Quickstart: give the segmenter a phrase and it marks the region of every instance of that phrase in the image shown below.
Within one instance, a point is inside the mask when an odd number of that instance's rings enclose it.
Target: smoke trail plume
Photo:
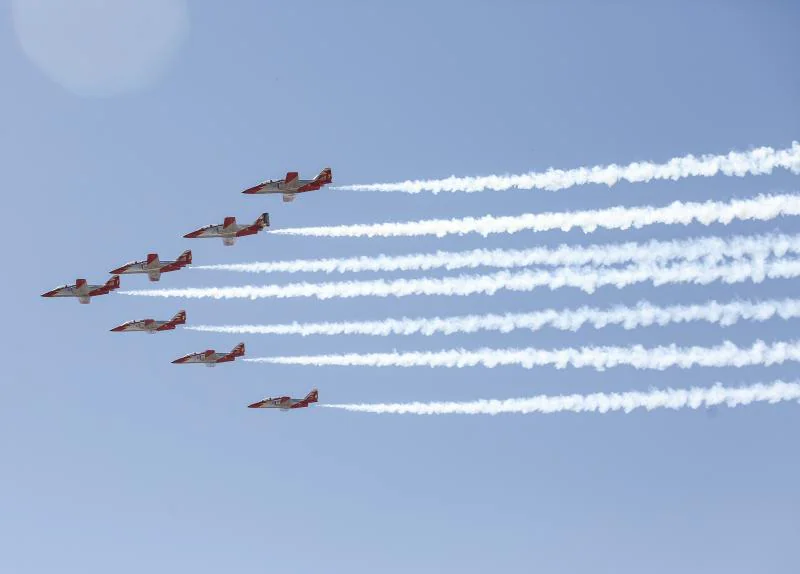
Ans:
[[[740,321],[766,321],[776,317],[786,320],[800,317],[800,299],[758,301],[734,301],[727,303],[712,301],[697,305],[656,306],[648,302],[641,302],[632,307],[619,305],[608,309],[585,307],[574,309],[547,309],[535,312],[424,318],[407,318],[366,321],[299,323],[267,325],[192,325],[184,328],[196,331],[235,334],[315,335],[362,335],[377,336],[421,334],[427,336],[438,334],[471,333],[482,331],[494,331],[505,333],[520,329],[535,331],[548,327],[568,331],[575,331],[586,325],[599,329],[609,326],[618,325],[627,330],[655,325],[701,321],[728,327]]]
[[[766,221],[781,216],[791,216],[800,215],[800,194],[767,195],[763,194],[750,199],[729,201],[685,202],[676,201],[664,207],[615,207],[607,209],[569,212],[551,212],[510,216],[492,216],[425,220],[397,223],[362,224],[278,229],[269,232],[276,234],[319,237],[401,237],[461,235],[476,233],[485,237],[491,234],[505,233],[510,234],[525,231],[541,231],[582,229],[587,234],[599,229],[619,229],[640,228],[654,224],[683,225],[697,223],[707,226],[715,223],[728,224],[736,220],[749,220]]]
[[[586,167],[568,170],[552,169],[519,175],[495,175],[476,177],[451,177],[442,179],[406,181],[402,182],[340,186],[336,188],[342,190],[416,193],[429,192],[436,194],[444,192],[478,192],[488,190],[496,191],[512,189],[556,191],[587,184],[599,184],[611,187],[621,181],[636,183],[658,180],[677,180],[690,177],[710,177],[718,174],[741,177],[749,174],[753,175],[770,174],[775,169],[782,168],[796,174],[800,173],[800,144],[793,142],[790,148],[776,150],[770,147],[760,147],[747,152],[731,152],[726,155],[703,155],[699,157],[692,155],[674,158],[665,163],[635,162],[625,166],[614,165]]]
[[[800,259],[779,259],[774,261],[742,260],[723,265],[707,266],[701,263],[684,263],[665,267],[649,264],[619,268],[563,267],[550,270],[527,270],[514,273],[503,271],[487,275],[462,275],[454,277],[314,283],[295,283],[280,285],[135,290],[118,292],[124,295],[191,298],[242,299],[312,297],[323,299],[371,296],[375,297],[425,295],[465,296],[476,294],[492,295],[501,290],[525,292],[544,287],[554,290],[565,287],[574,287],[590,294],[603,285],[621,288],[638,283],[649,282],[656,286],[671,283],[691,283],[703,285],[718,281],[730,284],[748,280],[759,283],[766,279],[800,277]]]
[[[398,403],[322,404],[318,406],[350,411],[380,414],[404,414],[427,415],[458,414],[483,414],[494,415],[507,413],[530,414],[548,414],[562,412],[582,413],[587,412],[606,413],[620,411],[627,413],[637,409],[696,409],[723,405],[734,407],[761,402],[772,404],[800,399],[800,383],[778,381],[768,384],[757,384],[741,387],[726,387],[718,383],[709,388],[672,389],[638,392],[578,394],[553,396],[541,395],[535,397],[500,400],[481,400],[465,402]]]
[[[704,237],[665,241],[652,240],[646,243],[631,242],[583,246],[561,245],[555,248],[541,247],[517,250],[493,249],[478,249],[461,252],[420,253],[395,256],[386,255],[320,259],[209,265],[192,267],[192,269],[263,273],[285,272],[289,273],[308,272],[342,273],[372,271],[392,272],[399,271],[442,269],[451,270],[482,267],[511,268],[538,265],[567,266],[592,265],[605,266],[631,262],[663,262],[676,259],[691,261],[702,259],[714,264],[725,258],[739,259],[745,257],[763,258],[800,252],[800,235],[765,234],[756,236]]]
[[[751,347],[739,347],[729,341],[713,347],[680,347],[673,345],[646,348],[640,345],[626,346],[599,346],[548,350],[535,348],[481,349],[474,350],[456,349],[438,351],[404,352],[284,356],[243,359],[248,362],[290,365],[315,366],[423,367],[461,368],[479,366],[490,368],[499,366],[516,365],[528,369],[547,366],[563,369],[569,366],[576,368],[592,368],[599,371],[622,366],[630,366],[636,369],[661,370],[673,367],[685,369],[693,367],[741,367],[757,365],[764,366],[800,361],[800,341],[777,342],[770,345],[758,339]]]

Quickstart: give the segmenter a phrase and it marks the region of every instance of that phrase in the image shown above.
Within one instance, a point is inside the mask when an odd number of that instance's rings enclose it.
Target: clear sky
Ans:
[[[650,301],[661,304],[797,295],[790,281],[732,285],[605,288],[590,296],[573,289],[492,296],[335,300],[192,301],[106,296],[85,307],[70,299],[42,299],[38,294],[79,277],[105,282],[109,270],[154,250],[167,260],[192,247],[196,264],[494,247],[576,244],[800,229],[794,219],[709,227],[653,227],[635,231],[521,233],[513,236],[400,239],[320,239],[259,235],[226,249],[220,241],[184,240],[182,234],[230,215],[248,221],[269,210],[274,227],[372,222],[721,199],[796,189],[796,176],[722,177],[541,192],[417,195],[322,191],[285,205],[274,196],[242,196],[239,190],[292,169],[311,176],[327,164],[340,184],[563,168],[790,144],[800,135],[799,7],[788,1],[550,2],[492,1],[192,2],[187,15],[178,1],[84,11],[91,4],[16,0],[0,6],[0,45],[5,273],[1,283],[6,361],[0,389],[0,571],[10,573],[279,572],[791,572],[797,567],[800,530],[800,462],[798,404],[758,405],[734,410],[497,417],[364,415],[314,408],[288,413],[245,409],[263,396],[302,395],[316,385],[324,402],[460,400],[794,379],[797,364],[764,368],[639,371],[632,369],[384,369],[227,364],[214,369],[169,364],[184,353],[247,343],[248,356],[516,346],[649,345],[791,340],[797,324],[779,321],[732,326],[686,325],[625,331],[619,328],[402,338],[234,336],[180,331],[154,335],[109,333],[111,327],[135,317],[168,318],[182,306],[193,323],[267,323],[515,311]],[[172,287],[322,280],[323,276],[261,276],[187,270],[163,276],[159,286]],[[144,275],[122,278],[123,288],[149,288]]]

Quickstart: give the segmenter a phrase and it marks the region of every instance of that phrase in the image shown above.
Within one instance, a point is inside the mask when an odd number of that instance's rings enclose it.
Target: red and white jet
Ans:
[[[290,202],[294,200],[296,194],[311,191],[319,190],[322,186],[332,183],[332,173],[331,168],[325,167],[314,179],[308,180],[299,179],[299,172],[287,172],[285,179],[275,180],[268,180],[245,190],[241,193],[248,194],[283,194],[283,202]]]
[[[173,330],[179,325],[186,324],[186,312],[181,309],[173,318],[168,321],[159,321],[151,319],[133,320],[120,325],[112,329],[111,332],[145,332],[152,334],[162,331]]]
[[[233,245],[238,237],[256,234],[270,225],[269,217],[269,213],[263,213],[253,224],[247,225],[237,224],[235,217],[225,217],[224,221],[222,225],[209,225],[184,235],[184,238],[222,238],[224,246],[229,246]]]
[[[193,364],[197,363],[204,364],[210,367],[214,367],[217,363],[232,362],[238,357],[244,356],[245,352],[245,347],[244,343],[240,343],[229,353],[219,353],[213,350],[208,350],[198,353],[193,353],[172,361],[173,364]]]
[[[267,398],[252,404],[248,405],[248,408],[276,408],[285,411],[293,409],[308,407],[313,403],[318,402],[318,393],[317,389],[313,389],[304,399],[293,399],[287,396],[272,398]]]
[[[77,279],[75,285],[65,285],[42,294],[41,297],[77,297],[81,304],[86,304],[90,303],[91,297],[107,294],[120,287],[120,278],[116,274],[103,285],[88,285],[86,279]]]
[[[192,254],[190,250],[186,250],[174,261],[160,261],[157,254],[148,254],[146,261],[137,261],[128,263],[110,272],[116,274],[147,274],[150,281],[159,281],[161,274],[182,269],[185,266],[192,263]]]

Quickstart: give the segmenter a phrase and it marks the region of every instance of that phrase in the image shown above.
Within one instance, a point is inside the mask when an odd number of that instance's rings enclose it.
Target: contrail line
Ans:
[[[399,271],[442,269],[451,270],[482,267],[511,268],[538,265],[566,266],[587,265],[614,265],[632,261],[643,262],[662,262],[677,259],[692,261],[703,259],[715,263],[725,258],[782,256],[788,253],[800,253],[800,235],[765,234],[756,236],[700,237],[666,241],[653,240],[645,243],[629,242],[581,246],[563,245],[553,248],[539,247],[527,249],[478,249],[460,252],[438,251],[434,253],[419,253],[393,256],[387,255],[245,263],[207,265],[195,266],[190,269],[260,273],[285,272],[289,273],[308,272],[340,273],[374,271],[392,272]]]
[[[730,407],[744,406],[759,402],[771,404],[800,399],[800,383],[776,381],[769,384],[760,383],[741,387],[726,387],[718,383],[709,388],[701,388],[653,390],[646,392],[633,391],[620,393],[604,393],[561,395],[552,396],[542,395],[526,398],[480,400],[465,402],[394,403],[320,404],[321,407],[377,414],[441,415],[445,414],[492,415],[509,413],[526,414],[547,414],[563,412],[581,413],[586,412],[606,413],[620,411],[627,413],[637,409],[696,409],[724,405]]]
[[[627,330],[650,326],[699,321],[725,326],[729,326],[743,320],[764,322],[776,317],[785,320],[800,318],[800,299],[753,301],[736,301],[721,303],[714,301],[692,305],[657,306],[644,301],[632,307],[619,305],[608,309],[601,309],[584,306],[577,309],[547,309],[535,312],[457,316],[449,317],[387,319],[375,321],[320,322],[265,325],[191,325],[183,328],[195,331],[234,334],[315,335],[360,335],[379,336],[419,334],[429,336],[438,334],[471,333],[482,331],[494,331],[505,333],[521,329],[536,331],[548,327],[566,331],[575,331],[586,325],[599,329],[609,326],[618,325]]]
[[[759,340],[749,347],[739,347],[729,341],[713,347],[680,347],[673,345],[646,348],[641,345],[624,346],[592,346],[550,350],[535,348],[519,348],[498,349],[482,348],[475,350],[455,349],[436,351],[310,355],[264,357],[243,359],[247,362],[307,366],[428,367],[461,368],[479,366],[490,368],[513,365],[528,369],[546,366],[563,369],[569,366],[576,368],[592,368],[599,371],[622,366],[628,366],[638,369],[661,370],[673,367],[684,369],[695,367],[726,367],[767,366],[800,361],[800,341],[778,342],[771,344]]]
[[[453,277],[314,283],[293,283],[281,285],[213,287],[134,290],[118,292],[123,295],[176,298],[247,299],[313,297],[320,299],[372,296],[376,297],[424,295],[464,296],[476,294],[492,295],[501,290],[528,292],[545,286],[553,290],[565,287],[574,287],[591,294],[601,286],[614,286],[620,289],[636,283],[649,282],[655,285],[689,283],[704,285],[717,281],[731,284],[749,280],[759,284],[765,279],[793,278],[800,276],[800,259],[779,259],[774,261],[742,260],[723,265],[709,266],[699,263],[687,263],[668,266],[646,265],[632,265],[621,268],[563,267],[550,270],[527,270],[516,272],[502,271],[487,275],[462,275]]]
[[[657,224],[676,225],[687,225],[697,223],[706,226],[717,223],[726,225],[732,222],[749,220],[764,221],[779,217],[800,215],[800,195],[796,194],[762,195],[743,200],[694,202],[684,202],[676,201],[666,206],[616,207],[605,209],[568,212],[550,212],[509,216],[492,216],[423,220],[416,221],[277,229],[268,233],[298,236],[325,237],[403,237],[461,235],[475,233],[484,236],[501,233],[511,234],[526,231],[541,232],[555,230],[569,231],[575,228],[590,233],[600,229],[615,229],[624,230]]]
[[[587,184],[598,184],[611,187],[622,181],[633,183],[648,182],[654,180],[677,180],[690,177],[710,177],[718,174],[740,177],[747,175],[771,174],[774,169],[782,168],[800,174],[800,145],[795,140],[789,148],[776,150],[771,147],[759,147],[746,152],[733,151],[725,155],[709,155],[676,157],[665,163],[634,162],[623,167],[615,164],[564,170],[551,168],[543,172],[531,172],[519,175],[496,175],[472,177],[460,177],[452,176],[444,179],[410,180],[394,183],[377,183],[339,186],[334,189],[352,191],[401,192],[415,194],[425,192],[436,194],[444,192],[464,192],[499,191],[511,189],[556,191]]]

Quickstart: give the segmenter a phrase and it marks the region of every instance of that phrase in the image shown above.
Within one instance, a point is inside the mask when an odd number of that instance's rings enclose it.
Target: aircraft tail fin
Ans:
[[[105,283],[105,287],[109,290],[114,290],[119,288],[120,286],[120,279],[119,275],[114,275]]]
[[[186,314],[185,310],[180,310],[170,321],[171,324],[176,325],[182,325],[186,323]]]
[[[326,167],[316,176],[314,182],[322,184],[328,184],[332,183],[332,171],[330,167]]]
[[[311,392],[310,391],[306,397],[305,396],[305,401],[308,403],[314,403],[318,402],[318,391],[315,387]]]
[[[192,262],[192,254],[191,250],[186,250],[178,257],[177,262],[184,265],[193,263]]]
[[[255,221],[254,225],[262,229],[270,226],[270,222],[269,213],[264,213]]]
[[[231,356],[236,357],[240,357],[245,355],[245,345],[244,343],[240,343],[234,347],[230,354]]]

